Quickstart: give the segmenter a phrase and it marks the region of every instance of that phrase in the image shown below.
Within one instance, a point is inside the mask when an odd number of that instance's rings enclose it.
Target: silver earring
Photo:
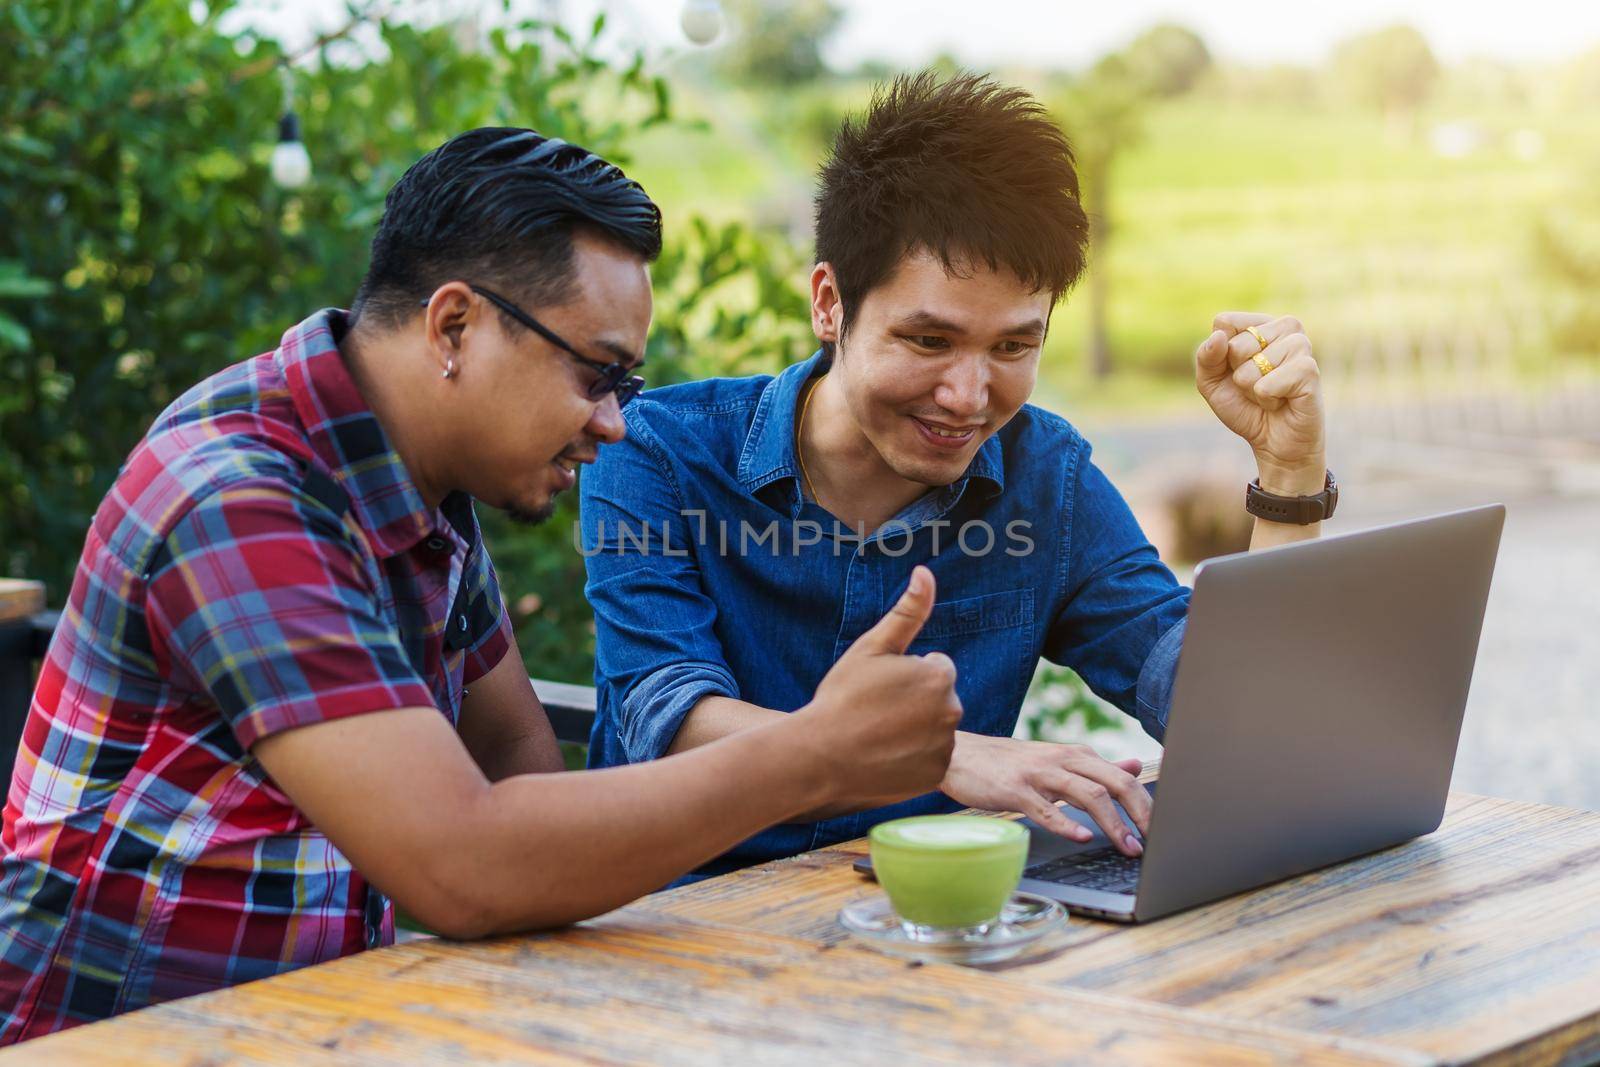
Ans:
[[[442,378],[449,379],[453,377],[455,373],[455,369],[453,359],[449,359],[447,363],[446,367],[442,373]]]

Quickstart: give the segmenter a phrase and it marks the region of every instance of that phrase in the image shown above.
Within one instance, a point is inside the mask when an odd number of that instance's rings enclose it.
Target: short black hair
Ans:
[[[941,81],[933,71],[922,71],[877,88],[865,116],[844,121],[822,170],[816,201],[816,258],[833,266],[848,328],[865,294],[891,277],[904,255],[922,248],[938,256],[951,273],[982,262],[994,271],[1006,266],[1033,289],[1050,291],[1053,304],[1080,278],[1085,266],[1089,226],[1082,206],[1072,150],[1064,133],[1028,93],[969,72]]]
[[[607,238],[651,261],[661,252],[661,212],[640,186],[614,165],[582,147],[520,127],[483,127],[456,136],[415,162],[387,193],[384,212],[372,243],[369,268],[354,301],[356,319],[371,318],[386,329],[408,321],[439,285],[456,278],[493,288],[534,304],[559,304],[573,296],[573,233],[581,229]]]

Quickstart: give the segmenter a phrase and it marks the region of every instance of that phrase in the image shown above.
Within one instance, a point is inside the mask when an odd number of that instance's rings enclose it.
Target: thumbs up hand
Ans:
[[[822,680],[811,703],[797,713],[808,718],[807,737],[823,747],[833,778],[834,802],[866,806],[886,804],[937,789],[947,771],[963,709],[955,692],[956,666],[943,652],[911,657],[904,653],[929,618],[936,595],[932,572],[919,565],[902,597],[878,623],[856,640]]]

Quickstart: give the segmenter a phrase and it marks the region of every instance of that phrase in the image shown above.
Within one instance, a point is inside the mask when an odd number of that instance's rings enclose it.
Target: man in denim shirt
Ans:
[[[821,351],[777,376],[707,380],[647,392],[626,411],[627,439],[604,452],[583,479],[581,532],[596,620],[598,711],[589,758],[597,767],[639,762],[695,748],[809,705],[825,672],[895,601],[919,563],[935,572],[939,600],[909,652],[943,651],[955,661],[963,725],[941,792],[878,807],[821,810],[753,837],[701,872],[715,872],[848,839],[891,817],[972,807],[1018,811],[1078,841],[1090,835],[1054,807],[1061,800],[1088,812],[1124,853],[1139,854],[1150,801],[1136,782],[1137,761],[1107,762],[1087,747],[1013,739],[1020,708],[1039,656],[1068,667],[1161,739],[1189,598],[1142,533],[1122,497],[1090,460],[1090,446],[1065,419],[1028,405],[1051,308],[1083,271],[1087,229],[1066,138],[1026,94],[971,76],[940,83],[927,74],[897,81],[860,121],[844,126],[820,178],[811,314]],[[1263,492],[1288,498],[1318,495],[1327,480],[1318,372],[1309,342],[1293,318],[1234,312],[1218,316],[1196,355],[1197,385],[1218,417],[1253,447]],[[1319,525],[1260,521],[1252,548],[1316,536]]]

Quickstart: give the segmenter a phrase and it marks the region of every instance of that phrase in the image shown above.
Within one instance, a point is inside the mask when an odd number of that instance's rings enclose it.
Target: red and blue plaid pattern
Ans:
[[[337,345],[344,313],[328,309],[289,330],[278,349],[222,371],[189,391],[162,414],[127,462],[93,519],[74,583],[36,689],[5,808],[0,848],[0,1045],[150,1004],[339,957],[393,939],[392,910],[272,782],[248,750],[257,739],[297,726],[405,706],[434,705],[456,722],[463,687],[488,671],[509,649],[511,631],[469,499],[455,494],[435,509],[424,502],[342,362]]]

